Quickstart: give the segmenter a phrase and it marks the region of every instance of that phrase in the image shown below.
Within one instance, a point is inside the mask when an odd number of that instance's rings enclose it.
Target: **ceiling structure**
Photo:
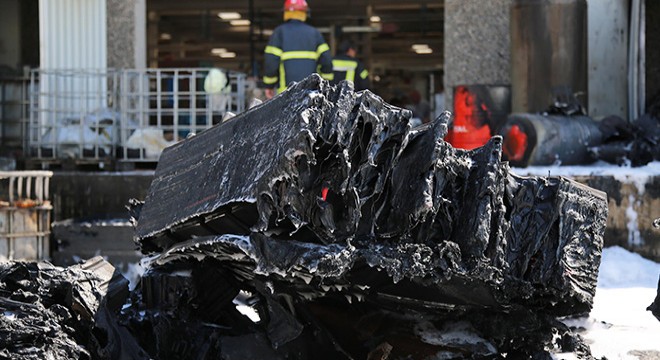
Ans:
[[[274,28],[282,22],[282,12],[283,0],[177,0],[147,0],[149,66],[168,67],[209,65],[247,72],[258,76],[263,59],[263,51]],[[443,59],[443,37],[444,1],[376,0],[337,0],[333,1],[307,0],[312,11],[308,23],[320,30],[332,48],[344,37],[349,37],[359,45],[359,56],[373,73],[402,70],[428,72],[441,70]],[[221,12],[234,18],[234,22],[218,17]]]

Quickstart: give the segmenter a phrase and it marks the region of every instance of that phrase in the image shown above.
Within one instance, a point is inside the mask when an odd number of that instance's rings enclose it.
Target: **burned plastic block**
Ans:
[[[142,288],[147,300],[174,284],[178,291],[190,291],[191,306],[169,299],[140,303],[160,341],[141,338],[152,354],[168,354],[171,344],[164,340],[185,324],[187,331],[204,331],[214,338],[189,357],[208,355],[208,349],[235,354],[235,349],[222,349],[223,344],[245,344],[248,338],[261,345],[266,338],[278,356],[298,359],[323,357],[324,350],[332,358],[405,357],[422,358],[435,355],[468,354],[479,357],[502,353],[521,356],[541,356],[569,345],[582,349],[580,341],[558,325],[555,317],[589,312],[593,301],[607,211],[605,194],[561,177],[519,177],[509,171],[508,163],[501,161],[502,139],[494,136],[484,147],[468,151],[453,148],[442,140],[447,132],[448,112],[426,126],[411,128],[409,111],[392,106],[368,91],[356,93],[348,82],[333,86],[313,75],[271,100],[163,151],[151,187],[137,219],[136,241],[152,260]],[[236,309],[227,299],[238,292],[251,293],[260,321],[246,324],[231,320]],[[441,337],[454,324],[466,323],[464,331],[475,334],[476,342],[463,345],[428,339],[429,332]],[[351,319],[364,319],[365,328],[357,329],[339,314],[351,314]],[[177,348],[195,349],[198,343],[182,339]],[[510,331],[500,335],[494,331],[505,318]],[[215,292],[200,296],[210,283],[218,284]],[[370,322],[378,318],[391,320],[392,327]],[[421,331],[422,320],[430,322],[433,331]],[[177,311],[159,312],[163,301]],[[224,304],[206,312],[209,303]],[[173,278],[183,272],[191,276]]]

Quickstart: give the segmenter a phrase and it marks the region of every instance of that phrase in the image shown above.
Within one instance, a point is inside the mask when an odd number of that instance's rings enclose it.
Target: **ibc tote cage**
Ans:
[[[238,72],[217,70],[222,72],[222,85],[215,84],[215,88],[212,92],[208,91],[211,86],[208,78],[210,69],[182,68],[167,69],[124,70],[121,75],[120,104],[121,120],[118,160],[130,162],[150,162],[157,161],[163,148],[189,136],[209,128],[220,122],[227,112],[239,113],[246,108],[246,75]]]
[[[29,92],[30,113],[28,129],[27,150],[26,154],[30,158],[46,163],[70,159],[78,161],[96,163],[113,157],[117,140],[118,113],[116,110],[119,73],[112,69],[85,70],[81,69],[35,69],[31,71]]]
[[[44,165],[70,159],[80,163],[97,163],[101,166],[105,163],[116,160],[130,162],[156,162],[164,148],[188,136],[208,128],[221,121],[226,112],[241,113],[246,107],[246,74],[221,70],[228,83],[218,92],[206,92],[204,84],[210,68],[167,68],[163,69],[109,69],[91,70],[69,69],[35,69],[31,71],[29,96],[30,110],[26,156]]]

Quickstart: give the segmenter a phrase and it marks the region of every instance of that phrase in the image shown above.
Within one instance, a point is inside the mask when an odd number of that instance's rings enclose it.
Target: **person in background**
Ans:
[[[318,72],[325,80],[332,80],[333,76],[332,69],[332,58],[329,47],[320,32],[313,27],[305,23],[309,9],[306,0],[286,0],[284,4],[284,13],[283,17],[285,22],[275,29],[265,49],[265,58],[263,82],[266,88],[266,97],[269,99],[285,90],[290,83],[300,81],[311,74]]]
[[[332,61],[334,77],[332,83],[336,84],[345,79],[354,83],[354,89],[358,91],[366,89],[368,86],[368,76],[369,74],[362,63],[356,58],[357,53],[355,44],[349,40],[343,40],[337,50],[337,54]]]

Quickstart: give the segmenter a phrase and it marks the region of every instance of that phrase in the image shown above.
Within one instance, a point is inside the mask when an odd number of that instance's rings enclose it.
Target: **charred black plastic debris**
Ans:
[[[660,321],[660,276],[659,276],[657,293],[656,297],[652,303],[648,306],[646,310],[649,311]],[[653,225],[656,229],[660,229],[660,218],[654,220]]]
[[[114,267],[100,257],[95,257],[82,264],[64,268],[56,267],[46,262],[32,263],[15,262],[0,264],[0,349],[0,358],[13,359],[108,359],[127,358],[138,359],[143,352],[126,330],[116,326],[116,314],[127,299],[128,293],[128,281],[115,271]]]
[[[603,140],[602,144],[588,149],[594,159],[621,165],[629,163],[632,166],[642,166],[654,161],[660,160],[660,118],[651,114],[645,114],[630,122],[615,116],[606,117],[598,125],[602,134]]]
[[[658,288],[656,297],[652,303],[648,306],[646,310],[649,311],[660,321],[660,278],[659,276],[658,284]]]
[[[519,113],[509,115],[499,132],[504,138],[504,153],[513,166],[524,167],[531,165],[550,165],[558,163],[564,165],[587,164],[600,160],[619,165],[643,166],[652,161],[660,159],[660,101],[660,97],[656,98],[645,114],[636,119],[628,121],[614,115],[606,117],[599,121],[590,118],[572,95],[566,100],[557,101],[544,112],[540,114]]]
[[[313,75],[276,98],[164,151],[137,223],[136,238],[143,252],[153,257],[140,289],[123,315],[123,322],[152,356],[159,358],[315,358],[382,359],[442,357],[497,358],[501,356],[547,358],[552,351],[572,351],[589,358],[588,348],[555,317],[583,313],[590,311],[595,289],[607,211],[605,194],[563,178],[523,178],[510,173],[507,163],[501,162],[501,139],[495,136],[486,146],[470,151],[455,149],[444,142],[448,112],[426,127],[411,129],[409,111],[390,106],[368,91],[356,93],[347,82],[334,87]],[[260,319],[251,322],[237,312],[236,302],[252,308]],[[448,335],[462,333],[459,341]]]

